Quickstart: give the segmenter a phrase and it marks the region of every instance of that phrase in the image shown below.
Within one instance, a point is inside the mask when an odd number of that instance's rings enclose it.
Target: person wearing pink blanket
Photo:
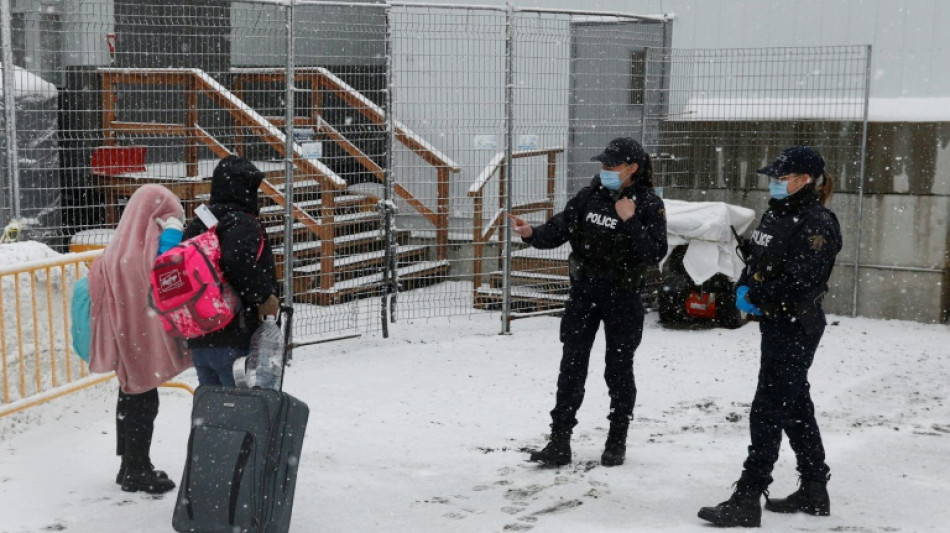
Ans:
[[[178,198],[166,188],[149,184],[141,187],[131,196],[113,236],[103,254],[91,264],[89,273],[90,315],[91,338],[89,367],[91,371],[101,373],[114,371],[120,386],[116,415],[117,435],[117,453],[122,459],[119,474],[116,479],[124,491],[160,494],[173,489],[175,485],[164,472],[155,470],[150,458],[150,447],[159,405],[157,387],[193,365],[185,344],[167,335],[159,318],[149,307],[149,275],[163,240],[163,248],[168,246],[168,237],[177,230],[179,239],[183,209]]]

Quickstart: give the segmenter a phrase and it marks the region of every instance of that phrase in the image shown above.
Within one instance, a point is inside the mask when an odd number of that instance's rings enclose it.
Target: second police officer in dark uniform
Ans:
[[[766,510],[785,513],[802,511],[814,515],[830,515],[830,504],[826,486],[829,476],[823,444],[815,417],[807,375],[826,324],[821,304],[836,257],[843,244],[838,219],[824,205],[831,196],[833,181],[824,171],[824,160],[814,148],[803,146],[788,147],[768,166],[757,171],[770,177],[770,206],[750,239],[742,247],[748,263],[738,283],[737,306],[741,310],[759,316],[761,336],[761,360],[757,388],[750,411],[751,443],[741,476],[730,499],[714,507],[702,507],[698,517],[720,526],[759,527],[761,519],[760,499],[772,481],[771,472],[778,457],[784,431],[796,456],[801,487],[787,498],[766,501]]]
[[[657,265],[667,252],[666,224],[664,205],[653,189],[651,160],[640,144],[630,137],[613,139],[601,154],[592,159],[602,162],[602,170],[589,184],[569,200],[564,210],[536,228],[516,216],[511,216],[514,231],[535,248],[544,249],[556,248],[569,241],[573,250],[570,256],[571,286],[560,328],[563,351],[557,384],[556,405],[552,411],[551,438],[546,447],[531,454],[531,460],[552,466],[566,465],[571,461],[570,435],[577,422],[575,416],[583,400],[591,350],[599,325],[603,321],[606,341],[606,361],[605,378],[610,394],[610,428],[602,458],[603,466],[622,465],[625,456],[627,431],[632,418],[636,395],[633,367],[634,352],[641,342],[644,316],[640,292],[647,267]]]

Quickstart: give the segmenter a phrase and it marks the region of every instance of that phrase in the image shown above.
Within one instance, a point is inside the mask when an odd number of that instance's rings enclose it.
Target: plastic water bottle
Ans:
[[[266,316],[262,323],[252,336],[250,346],[248,360],[252,375],[255,377],[253,385],[264,388],[278,389],[281,383],[282,365],[284,347],[283,334],[275,316]],[[251,363],[256,360],[256,364]]]

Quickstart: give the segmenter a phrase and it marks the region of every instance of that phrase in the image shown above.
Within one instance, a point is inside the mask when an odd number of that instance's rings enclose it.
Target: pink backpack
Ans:
[[[191,339],[211,333],[226,327],[241,309],[241,300],[236,291],[225,281],[220,265],[221,249],[216,227],[179,244],[165,252],[156,259],[150,277],[150,305],[160,316],[165,330],[173,337]],[[261,242],[257,255],[259,261],[263,250],[265,236],[262,230]]]

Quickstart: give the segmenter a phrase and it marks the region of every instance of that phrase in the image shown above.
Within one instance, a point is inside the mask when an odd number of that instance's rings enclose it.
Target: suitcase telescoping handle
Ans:
[[[283,326],[284,340],[283,352],[281,362],[281,378],[278,385],[278,390],[282,390],[284,372],[288,363],[292,358],[291,334],[293,311],[292,305],[288,306],[281,305],[278,317],[278,325]],[[286,316],[286,324],[282,324],[281,318]]]

